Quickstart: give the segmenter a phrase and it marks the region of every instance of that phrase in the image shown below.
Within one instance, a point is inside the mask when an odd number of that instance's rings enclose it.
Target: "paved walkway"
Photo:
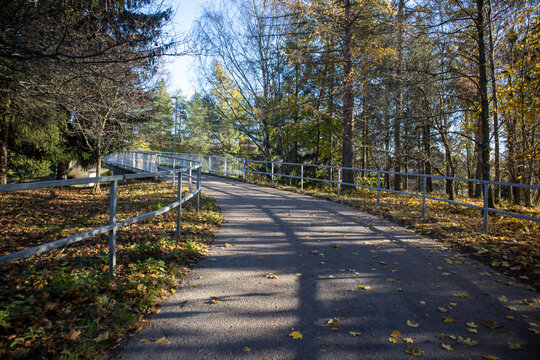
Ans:
[[[334,203],[305,196],[235,181],[205,176],[203,180],[204,192],[218,199],[226,221],[209,254],[187,277],[184,284],[150,320],[144,330],[130,340],[118,357],[124,359],[406,359],[413,357],[404,351],[424,352],[425,359],[480,359],[485,355],[494,355],[502,359],[540,359],[540,319],[537,302],[527,306],[522,300],[538,298],[537,293],[466,257],[461,256],[394,224]],[[296,330],[304,337],[296,341],[288,335]],[[509,345],[523,349],[512,350]]]

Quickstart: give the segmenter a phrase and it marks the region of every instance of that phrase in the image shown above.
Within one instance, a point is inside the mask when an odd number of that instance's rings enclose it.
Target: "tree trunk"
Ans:
[[[424,166],[424,174],[428,175],[432,175],[431,162],[430,164],[431,154],[431,149],[430,128],[426,119],[422,127],[422,139],[424,154],[424,160],[423,158]],[[428,177],[426,180],[426,192],[429,193],[433,192],[433,185],[432,178]]]
[[[101,168],[102,156],[100,156],[97,158],[96,167],[96,177],[99,177],[101,174]],[[93,193],[101,193],[100,183],[95,181],[93,189]]]
[[[484,35],[485,30],[484,15],[484,0],[477,0],[477,19],[478,41],[479,69],[479,79],[480,101],[481,108],[480,117],[482,137],[481,142],[482,180],[490,181],[490,146],[489,142],[490,138],[489,127],[489,105],[487,93],[487,80],[486,57],[486,53]],[[494,207],[492,193],[488,190],[488,203],[490,207]]]
[[[494,142],[495,150],[494,148],[495,181],[501,182],[500,163],[500,146],[499,131],[498,108],[498,98],[495,74],[494,55],[494,46],[492,30],[492,7],[491,0],[488,0],[488,7],[489,43],[490,47],[489,56],[491,76],[491,81],[493,108],[493,122]],[[501,191],[500,186],[495,186],[495,202],[499,202],[501,198]]]
[[[69,169],[69,162],[65,162],[61,161],[62,162],[58,162],[56,166],[56,179],[59,180],[66,180],[67,178],[67,173]]]
[[[395,172],[401,172],[401,124],[403,100],[403,84],[402,77],[403,55],[403,39],[404,13],[403,15],[404,7],[404,0],[399,0],[397,19],[398,26],[397,33],[397,51],[396,74],[396,111],[394,123],[394,139],[395,161]],[[402,186],[402,182],[401,175],[395,173],[394,190],[401,190]]]
[[[0,114],[0,184],[7,184],[7,146],[8,140],[9,124],[6,113],[2,113],[4,114]]]
[[[352,26],[350,22],[350,16],[351,4],[350,0],[345,0],[345,17],[343,53],[344,63],[343,69],[344,75],[343,112],[343,124],[342,122],[343,132],[342,167],[353,167],[353,143],[354,121],[354,84],[352,70],[353,70],[352,57]],[[342,174],[342,182],[353,184],[354,182],[353,171],[349,169],[343,169]],[[351,186],[345,186],[342,188],[354,188]]]

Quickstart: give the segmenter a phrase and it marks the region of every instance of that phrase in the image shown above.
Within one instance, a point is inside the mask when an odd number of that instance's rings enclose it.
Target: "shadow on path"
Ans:
[[[408,346],[419,347],[429,359],[479,358],[489,354],[505,359],[534,359],[539,357],[538,335],[528,329],[539,323],[537,303],[530,307],[521,300],[537,296],[502,276],[470,259],[456,254],[433,242],[388,222],[334,203],[301,195],[220,178],[204,176],[204,192],[218,199],[226,221],[209,254],[186,279],[183,285],[150,321],[147,327],[130,341],[119,356],[126,359],[395,359],[412,357],[404,351]],[[503,327],[493,329],[480,325],[486,318],[495,321]],[[304,337],[296,341],[287,335],[298,330]],[[509,350],[507,342],[522,345],[523,350]],[[397,330],[403,335],[392,339],[391,334]],[[451,352],[442,348],[442,344],[451,346]]]

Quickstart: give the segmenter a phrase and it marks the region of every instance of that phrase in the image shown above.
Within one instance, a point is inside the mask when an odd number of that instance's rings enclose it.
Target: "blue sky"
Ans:
[[[192,95],[194,91],[193,83],[195,83],[193,65],[193,58],[184,55],[183,57],[165,58],[164,70],[169,74],[166,78],[167,86],[170,94],[176,93],[177,90],[181,90],[182,94],[188,96]],[[192,25],[193,21],[198,18],[201,12],[202,6],[208,0],[168,0],[167,3],[170,3],[175,13],[172,23],[174,27],[174,31],[178,34],[184,33],[188,31]]]

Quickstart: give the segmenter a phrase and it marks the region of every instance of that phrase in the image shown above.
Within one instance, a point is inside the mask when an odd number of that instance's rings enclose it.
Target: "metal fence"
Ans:
[[[111,183],[109,203],[109,224],[92,230],[33,247],[0,257],[0,265],[23,259],[38,254],[79,242],[101,234],[108,233],[109,247],[109,270],[111,275],[115,275],[116,259],[116,233],[117,229],[160,215],[176,208],[177,212],[176,227],[176,236],[180,237],[181,221],[181,208],[184,203],[192,198],[196,197],[196,207],[199,212],[201,183],[201,166],[199,162],[187,160],[182,158],[155,154],[147,152],[125,152],[107,156],[103,161],[110,165],[136,172],[135,174],[104,176],[89,178],[0,185],[0,192],[7,192],[86,184],[97,183]],[[151,178],[157,177],[169,178],[177,183],[177,196],[176,201],[157,210],[120,221],[116,219],[118,182],[132,179]],[[196,186],[188,195],[182,196],[183,178],[194,180]],[[170,161],[174,162],[172,169],[159,165],[163,161]],[[192,171],[196,171],[196,176],[192,176]]]
[[[422,198],[421,208],[423,218],[426,213],[426,199],[480,210],[483,214],[483,231],[488,234],[489,213],[495,213],[535,222],[540,222],[539,218],[497,209],[489,207],[488,196],[490,189],[494,186],[535,190],[540,190],[540,186],[470,179],[442,176],[368,169],[342,167],[338,166],[252,160],[241,158],[206,155],[177,153],[183,158],[196,160],[201,162],[203,170],[208,172],[228,175],[237,176],[249,182],[253,175],[258,175],[262,176],[271,182],[281,178],[296,179],[296,183],[289,183],[303,190],[306,182],[318,182],[331,184],[336,187],[337,194],[340,195],[343,186],[369,189],[376,191],[377,205],[380,205],[380,192],[389,192]],[[433,182],[433,189],[444,189],[444,186],[436,182],[450,180],[465,188],[470,184],[481,186],[484,194],[481,206],[469,203],[452,200],[440,197],[441,193],[427,191],[428,178]],[[384,187],[384,181],[396,175],[401,175],[409,188],[417,191],[400,191]],[[353,172],[354,183],[342,182],[343,170],[349,170]],[[172,155],[172,153],[152,152],[156,155]]]

